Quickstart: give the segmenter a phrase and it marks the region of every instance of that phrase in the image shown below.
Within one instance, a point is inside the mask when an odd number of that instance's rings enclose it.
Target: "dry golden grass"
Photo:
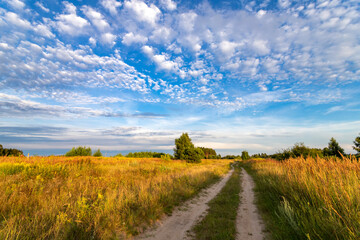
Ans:
[[[259,193],[259,201],[265,213],[267,212],[270,228],[273,232],[274,239],[325,239],[360,239],[360,163],[354,158],[335,159],[309,158],[305,159],[301,158],[296,158],[280,162],[271,160],[262,160],[250,161],[248,166],[254,177],[257,183],[257,190]]]
[[[135,234],[144,227],[155,221],[162,215],[171,211],[174,206],[193,196],[201,189],[216,181],[219,177],[229,170],[229,160],[205,160],[200,164],[190,164],[183,161],[174,161],[154,159],[106,158],[84,157],[32,157],[28,159],[24,157],[2,157],[0,163],[0,239],[123,239]]]

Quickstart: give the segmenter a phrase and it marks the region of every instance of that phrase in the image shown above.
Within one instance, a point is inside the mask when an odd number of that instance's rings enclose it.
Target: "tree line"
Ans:
[[[192,162],[196,163],[201,162],[201,159],[241,159],[245,160],[251,158],[272,158],[278,160],[283,160],[291,158],[303,156],[304,157],[336,157],[340,158],[347,155],[344,150],[334,138],[330,139],[328,146],[322,149],[316,148],[311,148],[302,143],[295,143],[293,147],[285,149],[274,154],[269,155],[265,153],[259,153],[251,155],[251,157],[247,151],[242,151],[241,155],[227,155],[222,157],[221,155],[216,153],[215,149],[204,147],[195,147],[188,133],[183,133],[179,138],[175,139],[174,155],[163,153],[147,151],[137,152],[130,152],[124,157],[135,158],[158,158],[170,160],[171,159],[178,159],[185,160],[188,162]],[[80,146],[76,148],[74,147],[64,155],[67,156],[92,156],[99,157],[103,156],[99,148],[93,155],[90,147]],[[0,143],[0,156],[23,156],[23,151],[17,149],[5,148]],[[357,152],[356,157],[360,159],[360,135],[355,138],[353,149]],[[121,157],[123,156],[120,152],[116,157]]]
[[[21,156],[23,155],[23,151],[17,149],[9,148],[3,148],[3,147],[0,143],[0,156]]]

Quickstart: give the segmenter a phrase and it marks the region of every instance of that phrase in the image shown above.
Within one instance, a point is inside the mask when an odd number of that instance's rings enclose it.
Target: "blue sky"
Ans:
[[[57,1],[2,0],[0,4],[0,143],[7,147],[26,149],[67,149],[73,146],[84,145],[105,150],[172,150],[175,139],[183,132],[188,132],[196,145],[212,147],[222,154],[238,154],[243,150],[272,153],[301,141],[312,147],[325,147],[331,137],[335,137],[348,153],[352,152],[352,142],[360,131],[360,9],[358,1],[272,1],[178,1],[170,0],[148,1],[139,0]]]

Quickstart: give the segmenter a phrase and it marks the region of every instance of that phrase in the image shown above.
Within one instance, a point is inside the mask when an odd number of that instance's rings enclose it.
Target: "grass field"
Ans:
[[[243,164],[249,172],[253,176],[257,186],[256,191],[258,195],[258,202],[273,239],[341,239],[351,240],[360,239],[360,163],[354,159],[332,160],[327,160],[319,158],[315,159],[310,158],[306,159],[300,158],[296,158],[281,162],[270,160],[255,160],[249,161]]]
[[[216,181],[222,175],[229,170],[229,160],[205,160],[200,164],[190,164],[183,161],[177,161],[154,159],[75,157],[32,157],[28,159],[24,157],[2,157],[0,163],[0,239],[123,239],[137,233],[164,214],[171,212],[173,207],[195,195],[201,189]]]

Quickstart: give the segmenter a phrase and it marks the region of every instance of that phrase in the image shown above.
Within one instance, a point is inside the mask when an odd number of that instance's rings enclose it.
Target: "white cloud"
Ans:
[[[37,2],[34,4],[44,11],[48,13],[50,12],[50,10],[44,6],[41,2]]]
[[[110,26],[106,20],[104,18],[102,14],[96,11],[92,8],[87,6],[83,6],[85,7],[82,7],[82,10],[87,17],[96,28],[101,32],[109,31],[110,30]]]
[[[85,33],[85,31],[86,27],[90,26],[89,22],[85,19],[76,15],[76,8],[72,3],[64,2],[67,14],[61,14],[56,17],[57,21],[57,26],[59,31],[70,35],[80,35]]]
[[[51,31],[47,25],[41,24],[39,24],[35,26],[34,29],[35,32],[45,37],[50,38],[54,38],[55,36]]]
[[[155,54],[154,49],[151,47],[146,45],[142,47],[142,51],[153,61],[154,61],[157,66],[159,70],[163,70],[176,73],[182,78],[183,78],[187,75],[186,74],[184,71],[180,70],[180,66],[179,61],[181,61],[179,58],[178,61],[173,61],[169,60],[169,56],[168,56],[164,54]]]
[[[96,39],[95,39],[92,37],[89,38],[89,43],[94,47],[95,47],[97,43]]]
[[[122,3],[115,0],[102,0],[101,3],[101,5],[109,11],[112,15],[116,15],[117,13],[117,8],[123,5],[122,4]]]
[[[19,0],[5,0],[9,5],[16,9],[23,9],[25,7],[25,3],[23,1]]]
[[[172,11],[176,9],[177,8],[177,4],[171,0],[160,0],[160,2],[167,10]]]
[[[227,57],[232,57],[234,53],[236,48],[238,45],[237,43],[226,41],[222,41],[221,43],[220,41],[219,47],[223,54]]]
[[[126,34],[125,34],[123,38],[122,43],[129,46],[130,45],[135,43],[139,43],[144,44],[148,41],[148,38],[139,34],[137,35],[133,35],[135,34],[131,32]]]
[[[188,12],[186,13],[182,13],[178,16],[179,26],[182,31],[188,32],[192,32],[194,29],[196,19],[198,15],[194,12]]]
[[[270,53],[270,49],[268,47],[268,42],[265,40],[261,40],[257,39],[253,41],[253,47],[257,54],[258,53],[260,55],[265,55]]]
[[[5,15],[5,19],[7,22],[12,24],[16,26],[21,28],[30,29],[31,27],[31,26],[30,22],[19,17],[16,13],[10,12],[6,12]]]
[[[125,8],[129,10],[135,14],[135,19],[139,21],[148,23],[155,27],[156,23],[160,17],[161,13],[161,12],[153,3],[149,6],[145,3],[143,1],[137,0],[132,0],[128,1],[125,1],[124,6]]]
[[[152,34],[150,37],[151,40],[157,43],[169,43],[173,40],[173,36],[174,34],[171,28],[167,27],[157,27],[152,33]]]

